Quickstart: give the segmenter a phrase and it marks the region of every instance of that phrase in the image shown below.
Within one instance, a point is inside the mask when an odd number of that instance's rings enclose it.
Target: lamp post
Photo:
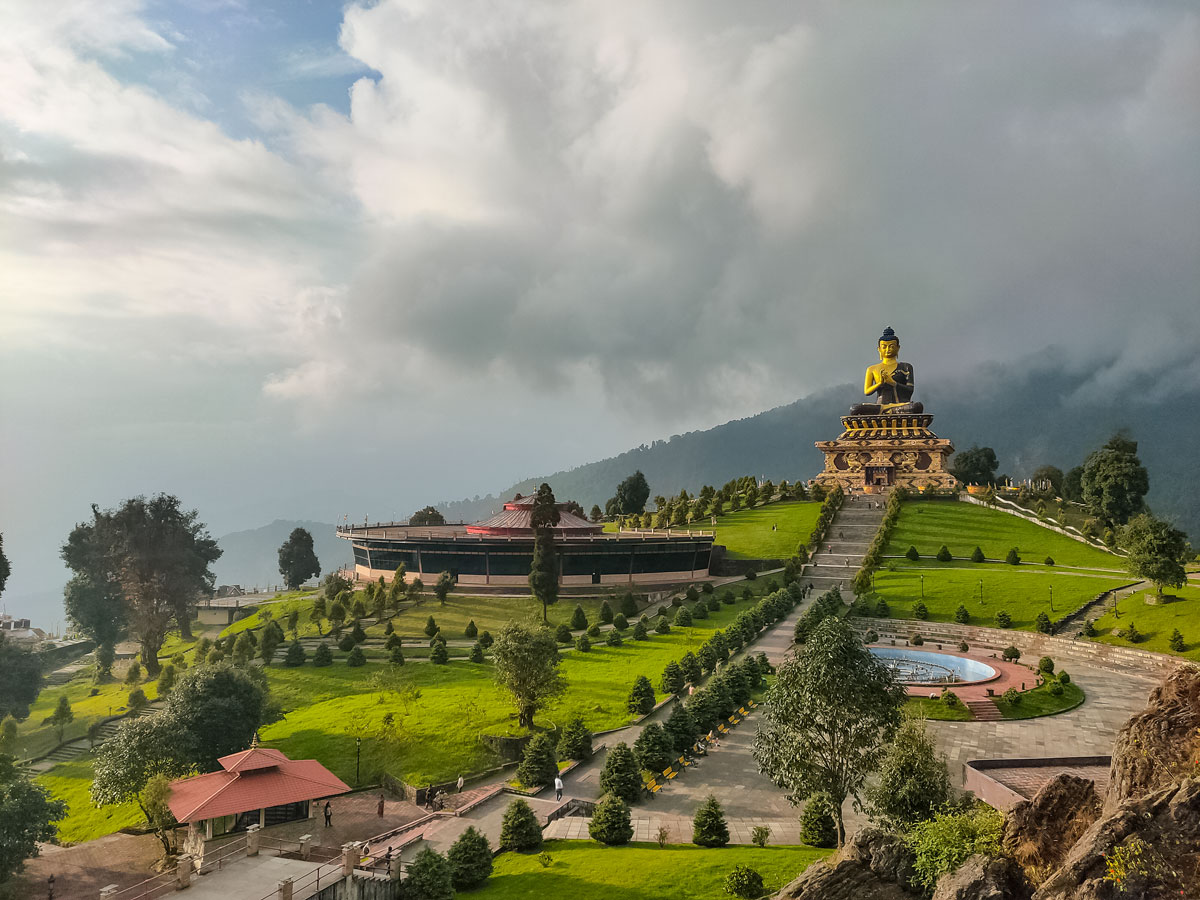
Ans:
[[[921,586],[921,599],[923,600],[925,595],[924,592],[924,577],[921,573],[919,575]]]
[[[1054,610],[1053,599],[1053,586],[1049,584],[1049,591],[1050,609],[1053,613]]]
[[[356,737],[356,777],[355,782],[357,787],[360,781],[360,772],[361,750],[362,741],[361,737]]]
[[[984,603],[984,590],[983,583],[982,579],[979,580],[980,596],[980,604],[983,605]]]

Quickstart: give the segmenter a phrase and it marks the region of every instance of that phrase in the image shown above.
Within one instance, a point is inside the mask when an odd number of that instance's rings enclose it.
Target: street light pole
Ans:
[[[1049,585],[1050,610],[1054,612],[1053,597],[1053,586]]]
[[[923,600],[925,595],[924,592],[924,575],[919,575],[921,586],[921,599]]]
[[[355,782],[357,787],[360,781],[360,773],[361,747],[362,741],[361,737],[356,737],[356,777]]]

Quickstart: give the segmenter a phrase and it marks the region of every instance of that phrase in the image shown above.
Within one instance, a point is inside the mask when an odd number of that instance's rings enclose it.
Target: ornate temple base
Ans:
[[[946,462],[955,449],[949,440],[937,437],[929,428],[933,418],[930,413],[893,415],[879,414],[842,416],[843,433],[834,441],[816,442],[815,446],[825,454],[825,469],[815,479],[828,488],[839,483],[845,491],[875,492],[897,485],[913,490],[953,488],[957,481],[946,469]]]

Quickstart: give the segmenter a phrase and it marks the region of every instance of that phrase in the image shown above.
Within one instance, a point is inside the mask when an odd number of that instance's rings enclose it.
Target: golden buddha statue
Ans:
[[[884,331],[878,342],[880,363],[870,366],[865,373],[863,396],[877,396],[879,402],[855,404],[850,410],[850,414],[902,414],[923,412],[923,404],[911,402],[914,386],[914,371],[912,365],[898,360],[899,340],[890,325]]]

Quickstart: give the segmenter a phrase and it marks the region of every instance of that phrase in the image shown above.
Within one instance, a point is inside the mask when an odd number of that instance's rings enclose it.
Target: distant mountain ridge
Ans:
[[[1148,500],[1153,510],[1200,540],[1200,475],[1195,462],[1200,444],[1200,417],[1182,412],[1200,404],[1200,386],[1182,384],[1165,400],[1156,375],[1134,376],[1121,388],[1111,388],[1103,403],[1096,403],[1092,371],[1076,372],[1040,360],[1041,354],[1018,365],[982,367],[958,384],[918,385],[917,397],[935,417],[932,429],[962,450],[976,444],[994,448],[1000,461],[1000,473],[1023,479],[1044,463],[1070,470],[1120,428],[1127,428],[1139,443],[1139,454],[1150,475],[1151,489]],[[639,469],[647,476],[653,496],[677,494],[683,487],[693,492],[704,484],[720,485],[737,475],[752,474],[791,480],[813,478],[822,468],[822,455],[813,447],[815,441],[833,439],[840,431],[840,418],[859,394],[856,386],[846,385],[822,391],[788,405],[702,431],[679,435],[572,469],[520,481],[495,495],[438,504],[449,521],[474,521],[487,515],[516,492],[529,493],[546,480],[560,500],[577,499],[587,510],[594,504],[604,505],[621,479]]]
[[[297,527],[305,528],[313,535],[314,549],[320,562],[322,575],[354,561],[349,542],[336,537],[334,524],[310,521],[277,520],[259,528],[229,533],[217,539],[223,554],[213,566],[217,584],[239,584],[247,590],[257,587],[263,589],[283,583],[278,569],[278,549]]]

